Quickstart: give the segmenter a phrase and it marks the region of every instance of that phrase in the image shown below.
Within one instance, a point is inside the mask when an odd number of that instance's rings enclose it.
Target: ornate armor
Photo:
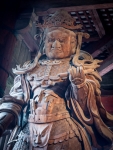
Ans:
[[[91,55],[83,51],[80,51],[82,41],[82,37],[88,38],[88,34],[79,32],[75,33],[62,27],[68,27],[69,29],[72,24],[73,18],[70,22],[70,16],[66,12],[60,10],[60,17],[56,22],[59,12],[55,13],[49,20],[47,24],[47,28],[48,26],[49,21],[52,26],[55,18],[55,27],[48,28],[47,29],[44,34],[45,41],[43,49],[45,51],[46,57],[41,56],[40,51],[35,58],[33,62],[28,62],[23,65],[23,67],[17,66],[17,69],[12,70],[18,75],[14,81],[14,85],[11,90],[9,96],[4,96],[2,104],[0,108],[0,112],[6,111],[8,113],[13,116],[11,122],[12,120],[17,121],[17,117],[21,114],[23,114],[22,121],[24,122],[20,121],[22,128],[21,132],[19,133],[17,141],[14,146],[13,150],[60,150],[90,150],[92,145],[97,148],[102,150],[106,150],[110,148],[112,144],[113,137],[113,133],[106,125],[113,126],[113,116],[108,113],[104,108],[100,100],[100,86],[99,82],[101,79],[96,69],[99,65],[100,61],[92,59]],[[62,17],[66,17],[64,22],[60,24],[58,22]],[[4,114],[2,114],[0,125],[4,123]],[[65,25],[66,21],[67,18],[68,22],[68,25]],[[76,26],[76,28],[80,28],[82,26]],[[8,119],[5,115],[5,121]],[[59,28],[59,25],[64,26]],[[46,25],[44,21],[44,28]],[[12,137],[12,141],[15,141]],[[78,37],[78,42],[77,39],[77,35]]]
[[[40,65],[36,66],[32,71],[32,72],[27,73],[26,78],[27,82],[29,82],[29,86],[30,86],[33,93],[33,96],[31,100],[30,98],[30,113],[28,119],[28,127],[30,132],[27,135],[29,146],[29,148],[34,149],[47,149],[47,145],[48,145],[48,150],[50,146],[52,150],[54,146],[53,144],[59,145],[59,143],[63,143],[68,140],[74,138],[77,143],[79,143],[78,147],[76,144],[77,149],[82,149],[81,144],[76,141],[80,140],[82,142],[81,132],[79,128],[81,128],[81,127],[77,122],[72,119],[66,107],[65,95],[67,88],[69,84],[68,70],[70,66],[70,58],[66,58],[68,59],[52,60],[41,60],[39,61]],[[21,140],[24,135],[25,138],[22,139],[26,139],[26,133],[24,134],[25,133],[21,131],[18,140]],[[19,146],[18,146],[20,142],[17,142],[14,147],[13,150],[18,149]],[[15,95],[14,91],[14,87],[13,87],[10,94],[13,96]],[[82,132],[82,136],[86,136],[84,130],[84,135]],[[87,146],[90,147],[87,140]],[[25,147],[25,144],[23,144],[23,147]],[[74,144],[73,147],[75,147]]]

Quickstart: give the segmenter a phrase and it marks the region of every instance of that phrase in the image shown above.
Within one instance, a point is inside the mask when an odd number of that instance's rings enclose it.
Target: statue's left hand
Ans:
[[[83,69],[83,68],[84,67],[80,66],[76,68],[73,66],[71,66],[68,71],[69,73],[69,79],[71,82],[72,83],[76,85],[79,85],[85,82],[85,75]]]

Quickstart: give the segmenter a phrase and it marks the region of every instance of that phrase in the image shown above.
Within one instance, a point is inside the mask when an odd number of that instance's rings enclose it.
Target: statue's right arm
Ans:
[[[7,129],[15,128],[13,127],[17,124],[19,115],[21,111],[24,104],[25,104],[24,101],[24,94],[22,90],[21,83],[21,77],[19,76],[17,76],[14,81],[14,85],[11,89],[9,95],[5,95],[1,100],[0,109],[0,136],[2,136],[3,132]]]

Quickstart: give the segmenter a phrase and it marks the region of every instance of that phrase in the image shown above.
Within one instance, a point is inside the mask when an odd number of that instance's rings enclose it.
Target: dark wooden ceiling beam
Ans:
[[[97,69],[101,77],[102,76],[104,75],[113,69],[113,52],[108,58],[104,60],[100,67]]]
[[[102,95],[101,100],[105,108],[109,113],[113,114],[113,93],[112,95],[103,96]]]
[[[58,10],[61,9],[65,10],[70,12],[75,11],[90,10],[98,9],[107,8],[112,8],[113,7],[113,3],[106,3],[104,4],[87,5],[81,6],[65,7],[53,8],[51,8],[46,11],[38,11],[37,7],[36,9],[35,7],[35,12],[38,16],[42,16],[47,15],[53,13]]]
[[[95,10],[90,10],[89,12],[91,16],[93,21],[96,28],[96,32],[97,31],[100,38],[101,38],[105,35],[105,31],[103,27],[102,22],[101,22],[98,14],[96,10],[94,9]]]
[[[39,48],[36,42],[32,36],[31,36],[29,32],[26,32],[18,31],[17,37],[18,35],[20,39],[21,38],[24,42],[28,48],[30,52],[35,52],[39,50]]]
[[[109,95],[113,95],[113,90],[106,90],[101,88],[101,95],[104,96]]]
[[[34,39],[28,32],[26,33],[21,33],[21,35],[23,38],[23,40],[28,48],[29,48],[29,51],[32,52],[38,51],[39,48]]]
[[[106,51],[110,54],[113,50],[113,38],[109,41],[103,46],[99,49],[93,53],[92,54],[92,55],[94,58],[97,57],[97,56],[105,51]]]
[[[101,38],[97,37],[91,37],[88,39],[83,38],[83,42],[91,42],[94,41],[92,42],[97,41]]]
[[[102,38],[98,41],[93,42],[88,45],[88,46],[84,48],[84,50],[91,54],[92,54],[92,55],[94,58],[98,56],[100,54],[105,50],[109,49],[112,45],[113,41],[113,34],[109,35],[102,36],[104,37]]]

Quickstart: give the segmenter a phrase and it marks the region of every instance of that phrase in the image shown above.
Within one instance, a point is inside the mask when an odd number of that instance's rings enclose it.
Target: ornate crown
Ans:
[[[76,29],[81,29],[82,27],[82,25],[81,24],[75,25],[75,21],[76,21],[75,19],[70,16],[72,15],[67,14],[69,13],[64,10],[60,10],[58,11],[57,11],[53,14],[51,16],[47,16],[43,18],[43,22],[42,24],[37,21],[36,26],[37,27],[43,28],[58,27],[63,27],[67,29],[73,29],[71,30]]]

